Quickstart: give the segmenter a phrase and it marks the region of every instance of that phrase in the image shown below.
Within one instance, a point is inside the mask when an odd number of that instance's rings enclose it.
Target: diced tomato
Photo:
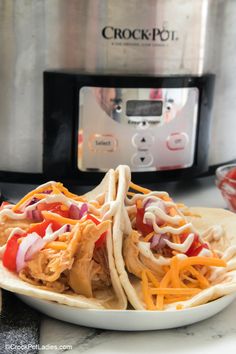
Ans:
[[[204,247],[205,246],[201,245],[199,246],[192,251],[191,253],[191,257],[196,256],[201,252]]]
[[[104,243],[106,239],[107,232],[104,232],[100,237],[95,243],[96,248],[97,248],[101,247]]]
[[[194,239],[191,246],[189,248],[185,253],[188,257],[192,256],[193,253],[196,248],[197,246],[198,248],[199,239],[198,235],[194,234]]]
[[[18,239],[24,236],[21,234],[14,234],[8,241],[6,245],[6,249],[3,255],[3,265],[7,268],[12,271],[16,271],[16,257],[19,246]]]
[[[61,203],[57,202],[53,203],[41,203],[37,205],[37,210],[42,211],[46,210],[47,211],[51,211],[53,208],[59,206],[57,205],[61,205]]]
[[[152,225],[145,224],[143,221],[144,216],[144,212],[145,212],[144,208],[137,208],[136,221],[136,229],[141,232],[143,236],[145,236],[150,233],[153,232],[153,228]]]
[[[219,189],[222,189],[223,194],[224,192],[224,185],[228,185],[235,189],[236,189],[236,167],[235,167],[231,169],[225,174],[226,175],[222,178],[223,179],[219,181],[218,186]],[[228,194],[227,192],[226,194]]]
[[[56,231],[61,228],[61,224],[53,220],[44,220],[43,222],[33,225],[27,232],[28,234],[31,233],[35,232],[40,236],[42,237],[46,235],[45,234],[47,228],[51,223],[52,230],[55,231]]]
[[[235,180],[236,180],[236,167],[235,167],[228,171],[225,177]]]
[[[185,241],[189,234],[188,233],[184,233],[184,234],[179,235],[181,242],[182,243]]]
[[[3,201],[1,204],[0,209],[1,211],[4,207],[5,206],[10,204],[10,203],[6,201]]]
[[[95,243],[95,245],[97,248],[101,247],[104,243],[106,239],[107,232],[104,232],[100,237]],[[90,214],[87,214],[86,219],[89,220],[93,221],[95,224],[96,225],[100,224],[100,221],[95,218],[95,217]]]
[[[220,189],[223,196],[226,199],[229,209],[235,212],[236,210],[236,199],[235,195],[236,185],[236,167],[235,167],[231,169],[230,169],[223,178],[218,184],[218,188]]]
[[[201,251],[204,248],[210,249],[209,248],[207,244],[208,243],[205,243],[201,244],[199,240],[199,236],[195,234],[194,236],[194,240],[193,240],[192,244],[185,254],[189,257],[197,256]],[[187,234],[184,234],[180,235],[181,243],[183,243],[185,241],[189,234],[185,233]]]
[[[209,247],[207,243],[205,243],[204,242],[203,247],[209,249]]]
[[[62,203],[58,202],[54,202],[56,203],[42,203],[38,204],[37,209],[37,210],[42,211],[47,210],[45,211],[50,211],[58,214],[63,217],[68,218],[69,216],[69,211],[67,210],[63,210],[62,207]]]

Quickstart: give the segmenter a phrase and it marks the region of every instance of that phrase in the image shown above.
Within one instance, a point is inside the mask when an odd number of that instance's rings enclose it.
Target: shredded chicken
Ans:
[[[33,259],[27,262],[27,266],[18,274],[24,280],[29,280],[29,282],[36,281],[37,283],[44,284],[50,283],[50,289],[54,282],[56,282],[64,271],[71,268],[74,260],[74,256],[78,248],[79,240],[81,236],[81,231],[78,223],[72,231],[72,237],[68,244],[67,250],[56,251],[52,249],[44,249],[37,253],[33,258]]]
[[[158,277],[158,275],[163,274],[163,272],[162,268],[155,263],[150,259],[149,258],[142,255],[139,250],[137,246],[137,244],[139,241],[140,235],[136,230],[132,230],[131,234],[127,237],[124,241],[123,251],[125,264],[129,272],[137,276],[137,277],[141,279],[141,275],[143,270],[148,269],[155,273]]]
[[[72,289],[77,293],[89,297],[93,297],[93,283],[102,282],[103,280],[107,281],[107,276],[105,276],[102,265],[96,262],[93,258],[95,243],[100,237],[108,228],[110,224],[110,221],[105,221],[97,226],[93,223],[87,223],[82,231],[82,235],[78,251],[75,258],[73,265],[69,273],[69,284]]]
[[[99,270],[92,279],[92,287],[94,290],[106,288],[110,286],[111,284],[109,267],[108,262],[108,257],[105,243],[104,245],[98,248],[95,248],[93,256],[93,260],[98,264],[100,268]]]
[[[135,275],[139,278],[141,278],[142,272],[145,268],[141,261],[139,259],[139,254],[140,252],[137,246],[138,241],[140,236],[138,232],[134,230],[133,229],[131,233],[124,241],[123,250],[124,260],[127,268],[129,272]]]
[[[19,273],[20,278],[34,285],[40,286],[42,288],[58,292],[63,292],[71,289],[76,293],[89,297],[93,297],[93,290],[105,288],[111,284],[108,265],[106,246],[95,250],[95,243],[108,228],[111,222],[105,221],[97,226],[91,221],[87,220],[85,222],[79,223],[73,228],[71,237],[68,241],[68,246],[66,250],[57,251],[50,248],[44,248],[33,257],[33,259],[27,262],[27,266]]]

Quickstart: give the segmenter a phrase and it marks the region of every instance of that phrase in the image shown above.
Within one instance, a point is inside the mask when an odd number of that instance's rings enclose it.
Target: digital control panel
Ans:
[[[193,166],[196,140],[198,108],[199,104],[199,91],[197,87],[172,88],[130,88],[96,87],[83,86],[79,92],[79,100],[78,161],[78,168],[82,171],[106,171],[110,168],[115,168],[120,164],[128,164],[132,170],[137,172],[182,169]]]

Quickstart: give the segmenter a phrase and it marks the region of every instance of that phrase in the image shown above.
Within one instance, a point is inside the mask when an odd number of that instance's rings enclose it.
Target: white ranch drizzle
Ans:
[[[232,258],[236,255],[236,246],[230,246],[223,254],[222,259],[224,259],[226,261],[230,260]]]
[[[24,212],[20,213],[16,213],[10,209],[3,209],[0,213],[0,218],[3,216],[7,216],[12,219],[21,220],[26,218],[27,216],[27,212],[33,210],[35,210],[38,205],[42,203],[52,203],[59,202],[64,204],[69,207],[73,204],[80,206],[84,203],[83,202],[79,202],[69,198],[62,194],[56,194],[52,195],[45,195],[45,198],[44,198],[33,204],[26,207],[25,208]]]
[[[192,224],[188,223],[178,228],[173,228],[170,226],[159,228],[156,222],[156,216],[157,216],[164,221],[175,225],[181,220],[186,221],[182,214],[177,208],[176,203],[168,201],[164,201],[164,200],[158,197],[163,196],[170,196],[167,192],[160,191],[162,192],[151,192],[147,194],[137,194],[130,198],[126,197],[125,201],[127,205],[132,207],[134,202],[139,199],[143,200],[142,201],[142,207],[149,199],[153,199],[157,201],[150,204],[146,209],[143,219],[145,223],[148,219],[152,221],[153,228],[156,233],[162,233],[170,232],[174,234],[178,234],[184,231],[189,228],[194,232],[196,231]],[[174,207],[179,215],[174,216],[170,216],[161,209],[157,204],[160,202],[165,206]]]
[[[194,239],[194,234],[192,233],[190,233],[186,239],[182,244],[173,243],[166,239],[165,238],[165,242],[170,248],[183,253],[187,252],[191,245]]]
[[[141,254],[147,258],[148,258],[156,264],[161,266],[165,265],[169,265],[170,263],[170,258],[164,258],[164,257],[160,255],[158,258],[154,256],[150,248],[150,243],[148,242],[139,242],[138,241],[137,246]]]
[[[11,209],[3,209],[0,213],[0,219],[5,216],[9,217],[9,218],[17,220],[21,220],[26,218],[26,212],[20,214],[18,213],[13,212]]]
[[[136,206],[132,204],[137,200],[142,200],[142,207],[144,207],[147,202],[151,200],[151,203],[145,209],[145,213],[143,218],[143,222],[148,224],[148,221],[151,221],[152,226],[155,233],[162,234],[169,232],[173,234],[179,234],[183,232],[188,229],[196,233],[197,232],[191,223],[187,223],[185,218],[181,211],[179,211],[175,203],[171,201],[164,201],[160,196],[169,196],[168,192],[152,192],[144,195],[138,194],[129,199],[126,196],[127,210],[128,212],[132,212]],[[179,244],[170,242],[169,240],[165,240],[166,244],[171,248],[179,251],[184,253],[188,250],[192,243],[194,238],[194,234],[189,234],[189,235],[183,244]],[[172,216],[168,215],[165,211],[165,207],[174,207],[178,215]],[[157,223],[158,219],[170,224],[170,226],[159,227]],[[176,228],[172,227],[171,225],[178,225],[181,220],[185,221],[186,224]],[[134,226],[134,222],[132,222],[132,226]]]
[[[142,200],[146,198],[149,198],[154,196],[158,197],[159,195],[160,197],[163,196],[169,197],[169,194],[167,192],[159,191],[154,191],[147,194],[140,194],[138,193],[133,196],[134,197],[128,198],[126,195],[125,201],[125,205],[132,205],[138,200]]]
[[[12,204],[6,204],[8,205],[5,205],[2,207],[4,211],[6,209],[11,209],[16,205]]]
[[[196,231],[192,224],[190,223],[188,223],[180,227],[176,228],[169,226],[159,227],[156,222],[156,218],[154,214],[152,213],[147,212],[144,216],[146,222],[147,219],[151,220],[153,227],[154,231],[157,233],[162,234],[170,232],[170,233],[175,234],[179,234],[187,230],[187,229],[191,229],[191,231],[196,232]]]
[[[231,246],[223,253],[222,258],[224,260],[227,262],[227,266],[224,268],[215,267],[211,267],[212,271],[211,276],[210,274],[209,280],[213,282],[225,273],[231,270],[232,270],[236,269],[236,259],[233,258],[236,256],[236,246]]]
[[[201,237],[205,240],[209,242],[213,240],[217,240],[216,241],[220,240],[221,237],[223,237],[224,233],[223,227],[220,225],[214,225],[210,227],[203,232],[202,231]]]
[[[114,216],[117,211],[119,205],[118,201],[110,201],[112,202],[108,202],[102,207],[104,207],[108,205],[109,207],[108,212],[107,210],[103,216],[101,221],[104,221],[109,219]]]
[[[14,236],[12,235],[19,234],[24,234],[25,232],[25,231],[18,227],[17,227],[13,229],[10,234],[7,240],[6,244],[0,247],[0,259],[2,258],[4,253],[6,249],[7,242]]]
[[[34,210],[36,206],[37,206],[42,203],[54,203],[59,202],[57,203],[62,203],[69,207],[73,204],[80,206],[84,203],[82,202],[76,201],[67,197],[63,194],[53,194],[49,195],[35,203],[26,207],[25,210],[27,211]]]
[[[208,257],[212,257],[212,253],[209,249],[205,248],[203,248],[197,255],[197,256],[201,257],[199,256]]]
[[[35,190],[37,190],[47,187],[51,187],[49,186],[54,185],[58,182],[53,181],[49,181],[45,183],[40,185],[41,186],[36,187]]]
[[[92,214],[99,217],[100,218],[104,217],[105,213],[106,214],[106,219],[102,219],[105,220],[108,218],[112,217],[115,213],[117,209],[118,205],[117,207],[118,202],[116,201],[112,201],[110,202],[106,202],[104,205],[99,208],[96,207],[88,202],[88,211]]]
[[[147,218],[147,215],[150,215],[147,213],[151,213],[154,215],[158,217],[162,220],[171,224],[177,225],[182,218],[179,216],[178,215],[174,216],[170,216],[154,203],[153,203],[145,209],[144,219],[146,222]]]
[[[57,237],[61,235],[66,232],[67,228],[67,224],[63,225],[61,228],[54,232],[52,232],[51,224],[50,223],[46,230],[46,235],[43,237],[43,241],[44,239],[45,243],[47,243],[51,242],[57,239]]]

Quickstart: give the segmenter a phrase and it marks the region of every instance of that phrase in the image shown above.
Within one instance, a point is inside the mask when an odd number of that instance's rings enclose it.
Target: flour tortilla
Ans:
[[[95,293],[95,298],[86,298],[85,296],[74,294],[58,293],[48,290],[41,289],[41,288],[30,284],[20,279],[17,274],[11,272],[3,266],[2,262],[0,260],[0,287],[13,292],[38,298],[57,302],[66,305],[80,308],[95,309],[103,309],[107,308],[120,309],[126,309],[127,305],[127,299],[119,280],[115,265],[113,253],[112,232],[112,227],[108,232],[106,240],[106,243],[108,255],[108,260],[112,286],[112,290],[108,289],[105,291]],[[100,184],[91,191],[85,194],[85,197],[90,200],[94,199],[102,193],[105,193],[105,202],[114,202],[116,191],[117,176],[114,170],[109,170]]]
[[[202,291],[191,299],[174,304],[166,305],[165,310],[171,310],[175,309],[177,304],[181,304],[185,308],[200,305],[228,294],[236,292],[236,215],[231,212],[222,209],[202,208],[191,208],[193,214],[199,214],[199,217],[195,217],[189,218],[196,228],[200,233],[212,226],[217,224],[222,226],[225,233],[222,239],[216,242],[214,241],[212,245],[217,249],[224,252],[224,257],[228,264],[225,274],[221,274],[220,283]],[[124,201],[125,196],[128,190],[131,177],[129,166],[119,166],[116,172],[119,176],[119,181],[117,195],[120,205],[119,209],[115,215],[113,227],[113,236],[115,260],[121,283],[124,289],[129,301],[134,308],[138,310],[145,310],[145,305],[142,300],[141,283],[140,279],[128,273],[126,269],[122,251],[123,240],[129,235],[132,229],[128,214],[125,208]],[[227,248],[231,246],[232,254],[227,257]]]

